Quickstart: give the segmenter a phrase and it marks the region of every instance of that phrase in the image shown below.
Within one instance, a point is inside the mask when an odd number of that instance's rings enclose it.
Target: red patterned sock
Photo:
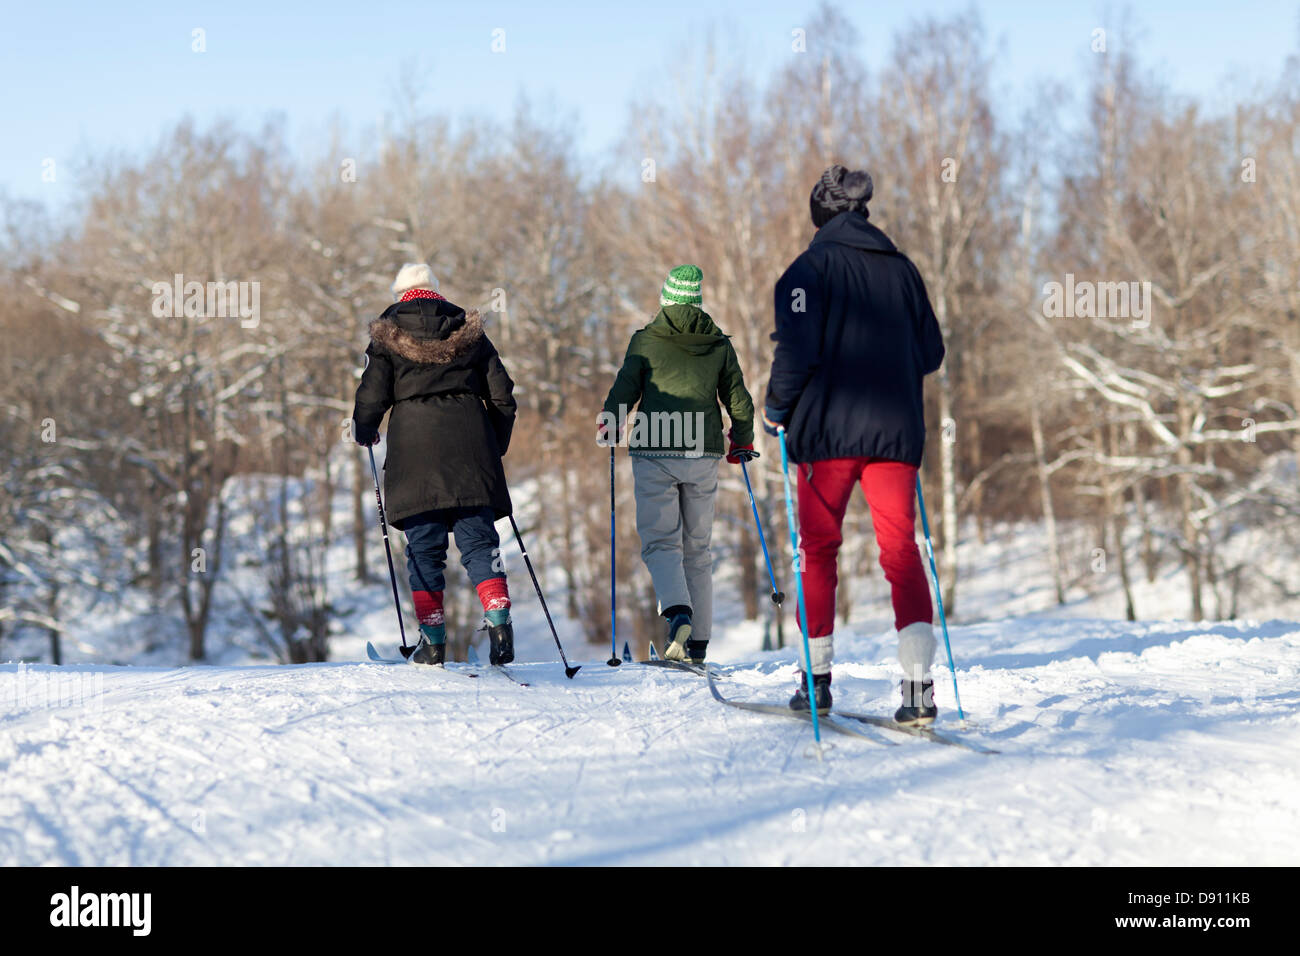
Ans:
[[[418,621],[422,625],[444,625],[443,591],[433,592],[417,590],[412,592]]]
[[[490,611],[510,609],[511,605],[506,578],[490,578],[478,584],[476,589],[485,612]]]

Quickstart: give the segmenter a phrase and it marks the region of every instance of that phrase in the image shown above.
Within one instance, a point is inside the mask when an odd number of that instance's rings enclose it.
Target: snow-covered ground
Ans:
[[[969,535],[959,547],[960,587],[952,639],[971,736],[1002,752],[988,757],[901,737],[894,746],[830,735],[824,761],[809,758],[809,725],[728,708],[712,699],[702,678],[680,672],[604,664],[610,650],[586,644],[578,623],[564,619],[563,579],[543,542],[529,540],[567,652],[584,669],[568,682],[505,522],[502,549],[514,593],[521,688],[491,671],[479,676],[365,662],[367,639],[394,654],[396,636],[387,579],[359,589],[351,580],[352,554],[343,532],[327,556],[330,594],[341,614],[328,665],[271,665],[246,616],[264,581],[237,514],[232,524],[239,551],[217,593],[209,646],[215,666],[183,667],[185,641],[172,609],[152,610],[146,595],[129,590],[84,609],[65,643],[68,666],[0,664],[0,864],[461,863],[652,864],[1293,864],[1300,859],[1300,625],[1294,600],[1250,605],[1256,621],[1187,624],[1185,580],[1171,560],[1134,590],[1140,622],[1124,623],[1115,567],[1088,570],[1089,528],[1065,529],[1066,562],[1076,565],[1065,606],[1053,603],[1042,533],[1033,525],[994,527],[983,544]],[[897,704],[895,651],[885,582],[877,572],[852,582],[853,613],[836,635],[835,696],[843,708],[889,715]],[[782,703],[794,687],[795,649],[762,653],[762,623],[741,620],[734,566],[719,566],[712,658],[724,666],[726,694],[748,700]],[[949,673],[936,674],[942,727],[957,727]],[[5,658],[40,657],[46,646],[38,633],[5,643]],[[1254,547],[1276,558],[1275,578],[1295,577],[1277,548]],[[336,526],[346,532],[351,501],[340,491]],[[468,587],[453,556],[448,586]],[[525,487],[517,497],[526,518],[533,497]]]
[[[962,651],[961,690],[977,738],[1003,752],[987,757],[906,738],[892,747],[836,736],[823,762],[805,755],[812,736],[804,723],[722,707],[693,674],[588,661],[574,681],[566,681],[558,663],[522,663],[514,670],[534,686],[522,688],[491,672],[479,676],[356,662],[298,666],[156,668],[95,666],[0,668],[0,864],[154,864],[1293,864],[1300,856],[1300,625],[1285,622],[1201,625],[1060,620],[959,626],[952,636]],[[894,707],[893,647],[889,636],[862,630],[841,636],[834,691],[841,705],[885,713]],[[754,700],[782,700],[792,687],[794,651],[729,653],[728,694]],[[946,672],[936,692],[946,727],[956,724]]]

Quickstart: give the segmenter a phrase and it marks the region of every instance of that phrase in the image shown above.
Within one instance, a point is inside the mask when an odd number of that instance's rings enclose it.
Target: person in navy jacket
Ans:
[[[930,592],[915,538],[915,483],[925,444],[922,380],[940,367],[945,353],[942,336],[918,269],[868,217],[873,185],[868,173],[835,165],[826,170],[812,191],[810,206],[816,233],[809,247],[795,259],[775,285],[775,351],[765,403],[764,426],[773,436],[784,426],[790,459],[798,465],[798,509],[814,690],[819,713],[829,710],[838,551],[842,541],[841,526],[854,486],[861,483],[872,516],[882,567],[890,586],[903,675],[903,706],[895,716],[901,724],[929,724],[934,718],[931,666],[935,649]],[[802,675],[791,708],[809,709],[805,679]]]

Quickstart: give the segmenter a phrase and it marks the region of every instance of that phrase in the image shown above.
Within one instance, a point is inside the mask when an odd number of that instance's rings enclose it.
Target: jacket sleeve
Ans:
[[[365,352],[365,366],[355,396],[353,418],[355,425],[362,430],[377,431],[385,415],[394,402],[393,391],[393,365],[388,352],[371,341]]]
[[[771,336],[775,349],[765,404],[775,423],[785,424],[807,385],[820,366],[825,317],[820,277],[806,254],[800,256],[779,279],[774,289],[775,330]]]
[[[644,387],[646,362],[638,347],[639,332],[634,334],[628,346],[623,363],[609,392],[603,406],[603,410],[616,416],[621,425],[624,416],[620,414],[620,406],[630,411],[641,399]]]
[[[726,408],[732,424],[731,438],[737,446],[744,446],[753,443],[754,409],[752,398],[744,383],[743,376],[734,347],[729,340],[725,342],[726,354],[723,371],[719,381],[718,396],[722,404]]]
[[[494,345],[485,338],[485,353],[482,368],[485,391],[481,396],[485,403],[490,423],[496,437],[501,455],[505,455],[508,449],[517,412],[517,403],[513,396],[514,383],[506,370]]]
[[[945,349],[941,329],[932,308],[924,282],[918,269],[912,263],[912,270],[916,285],[917,313],[916,341],[923,374],[933,373],[939,368],[945,355]]]

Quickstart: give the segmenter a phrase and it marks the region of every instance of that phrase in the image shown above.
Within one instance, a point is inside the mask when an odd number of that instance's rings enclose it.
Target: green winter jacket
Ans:
[[[753,442],[754,411],[752,399],[745,386],[735,350],[707,313],[692,305],[673,305],[662,308],[648,325],[633,334],[621,368],[602,409],[616,417],[621,426],[626,421],[624,438],[632,455],[721,456],[726,452],[719,402],[728,410],[735,444],[742,446]],[[632,414],[638,402],[641,415]]]

